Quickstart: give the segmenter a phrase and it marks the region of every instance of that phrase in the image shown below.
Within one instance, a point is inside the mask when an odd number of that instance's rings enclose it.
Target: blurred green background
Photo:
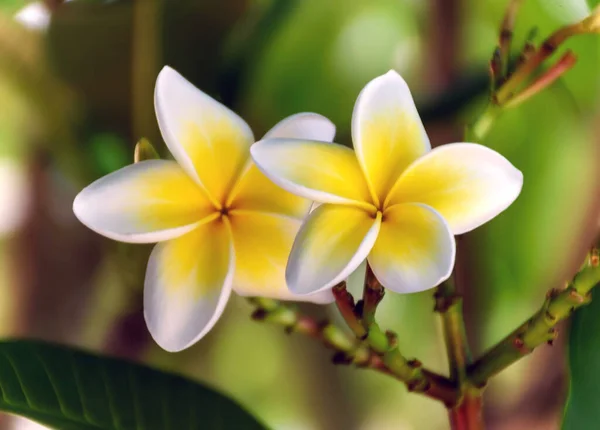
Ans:
[[[393,67],[408,80],[433,145],[460,141],[463,127],[482,107],[488,94],[487,62],[495,46],[499,24],[507,1],[451,0],[89,0],[30,2],[22,0],[0,0],[0,334],[53,340],[139,360],[205,381],[239,400],[275,429],[447,429],[445,409],[427,398],[407,394],[404,386],[379,374],[331,365],[329,352],[307,339],[288,336],[276,328],[249,321],[250,305],[235,297],[214,330],[192,349],[173,355],[160,350],[149,337],[143,322],[141,292],[149,246],[119,244],[93,234],[78,223],[71,211],[72,198],[89,182],[133,161],[133,146],[140,137],[147,137],[167,156],[154,116],[153,87],[157,72],[168,63],[197,86],[233,108],[247,120],[258,137],[286,115],[310,110],[328,116],[338,127],[336,142],[349,144],[352,107],[361,88],[371,79]],[[501,152],[525,173],[523,194],[511,208],[484,227],[459,239],[457,275],[465,300],[469,336],[475,352],[481,352],[529,316],[541,304],[546,290],[561,285],[573,273],[599,223],[592,215],[600,202],[599,177],[600,35],[575,38],[566,45],[578,56],[578,64],[549,90],[502,116],[484,143]],[[485,414],[490,429],[557,429],[566,390],[563,342],[541,349],[490,383]],[[406,296],[388,294],[378,313],[383,326],[398,331],[402,353],[445,373],[444,350],[430,292]],[[515,56],[532,26],[538,28],[538,42],[556,28],[584,17],[598,0],[527,0],[517,20]],[[305,306],[307,312],[335,317],[334,309]],[[6,418],[2,417],[0,428],[24,428]]]

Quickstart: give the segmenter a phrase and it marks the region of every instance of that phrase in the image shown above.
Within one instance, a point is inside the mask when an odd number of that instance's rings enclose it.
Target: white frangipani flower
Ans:
[[[252,131],[238,115],[196,88],[171,68],[165,66],[156,82],[155,104],[159,125],[164,139],[176,161],[147,160],[124,168],[98,180],[86,188],[76,197],[73,207],[75,214],[86,226],[107,237],[124,242],[143,243],[159,242],[151,254],[145,279],[144,304],[146,322],[153,337],[160,346],[169,351],[178,351],[189,347],[209,331],[222,313],[232,289],[240,294],[283,299],[299,299],[286,288],[284,275],[286,262],[295,236],[309,208],[310,202],[287,192],[273,184],[256,167],[250,158],[249,149],[254,142]],[[296,138],[331,141],[336,129],[329,120],[317,114],[303,113],[284,119],[267,134],[265,138]],[[331,291],[301,298],[321,303],[333,301]]]
[[[450,276],[455,260],[455,235],[467,232],[490,220],[509,206],[520,193],[523,179],[521,172],[497,152],[480,145],[471,143],[453,143],[431,150],[430,144],[406,82],[394,70],[369,82],[359,96],[354,109],[352,125],[353,150],[340,145],[299,139],[267,139],[253,145],[251,152],[258,167],[276,183],[291,192],[321,203],[305,221],[293,245],[286,272],[288,286],[295,294],[310,294],[328,289],[346,278],[367,258],[376,277],[386,288],[402,293],[422,291],[433,287]]]

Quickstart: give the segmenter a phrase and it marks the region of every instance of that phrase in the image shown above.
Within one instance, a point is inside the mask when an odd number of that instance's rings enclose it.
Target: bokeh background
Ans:
[[[251,306],[235,297],[214,330],[196,346],[180,354],[166,354],[150,340],[143,321],[141,295],[144,269],[151,246],[119,244],[96,235],[79,224],[70,210],[75,194],[93,180],[132,162],[134,145],[140,137],[147,137],[166,156],[153,111],[153,88],[157,72],[168,63],[200,88],[241,113],[259,136],[286,115],[311,110],[328,116],[338,127],[337,141],[348,145],[352,107],[361,88],[371,79],[393,67],[409,82],[433,145],[460,141],[463,127],[483,107],[488,93],[487,63],[493,51],[506,0],[98,0],[48,1],[0,0],[0,335],[47,339],[141,361],[204,381],[233,396],[275,429],[447,429],[445,409],[427,398],[407,394],[404,385],[373,372],[331,365],[331,354],[308,339],[288,336],[277,328],[250,321]],[[577,66],[548,90],[501,117],[484,143],[508,157],[526,175],[523,193],[512,207],[487,225],[459,239],[458,279],[465,301],[469,337],[475,352],[481,352],[527,318],[542,302],[546,289],[562,285],[575,269],[598,225],[599,179],[600,35],[585,35],[566,44],[578,56]],[[553,347],[544,347],[491,381],[484,413],[490,429],[558,429],[566,388],[564,337]],[[402,352],[443,373],[447,365],[430,292],[405,296],[387,294],[378,314],[383,326],[398,331]],[[515,56],[531,28],[538,28],[537,42],[558,27],[585,17],[598,0],[526,0],[517,20]],[[0,428],[27,428],[8,417],[0,417]],[[310,313],[336,316],[333,308],[304,307]]]

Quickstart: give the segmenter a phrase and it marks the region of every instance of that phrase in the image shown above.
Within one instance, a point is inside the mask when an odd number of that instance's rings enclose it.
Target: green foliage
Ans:
[[[569,338],[569,368],[571,377],[569,398],[567,402],[562,430],[575,430],[592,428],[596,427],[600,418],[600,294],[595,290],[595,299],[587,306],[576,312],[572,321]]]
[[[211,389],[178,376],[165,373],[140,365],[117,359],[101,357],[69,348],[32,341],[0,341],[0,410],[24,416],[48,426],[62,430],[104,429],[109,430],[222,429],[264,429],[261,424],[236,403]]]

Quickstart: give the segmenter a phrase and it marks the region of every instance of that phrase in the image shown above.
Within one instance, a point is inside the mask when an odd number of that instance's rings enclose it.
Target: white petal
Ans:
[[[146,274],[144,293],[144,314],[150,332],[155,341],[167,351],[176,352],[187,348],[202,338],[214,325],[221,315],[230,295],[234,271],[234,254],[230,232],[225,220],[220,219],[203,225],[182,237],[158,244],[151,254]]]
[[[370,196],[368,188],[353,151],[341,145],[317,141],[308,141],[296,139],[268,139],[255,143],[251,149],[252,156],[259,169],[276,184],[294,194],[322,203],[332,203],[354,205],[371,209]]]
[[[433,208],[442,215],[455,235],[467,232],[485,223],[506,209],[519,195],[523,182],[523,174],[499,153],[481,145],[469,143],[456,143],[438,147],[411,165],[400,178],[389,196],[388,206],[404,202],[416,202],[423,203]]]
[[[215,213],[215,209],[209,202],[202,190],[186,174],[176,162],[164,160],[148,160],[125,167],[94,182],[79,193],[73,202],[73,210],[78,219],[89,228],[111,239],[133,243],[149,243],[167,240],[188,232]]]
[[[377,213],[376,217],[360,209],[349,206],[338,206],[326,204],[318,207],[310,214],[300,230],[294,242],[286,270],[286,278],[288,286],[294,294],[308,294],[329,289],[348,277],[366,258],[374,244],[378,234],[381,223],[381,214]]]
[[[315,113],[300,113],[288,117],[276,124],[262,139],[277,138],[291,138],[331,142],[334,138],[336,130],[335,126],[330,120],[323,116]]]
[[[412,293],[426,290],[434,287],[450,276],[454,265],[455,257],[455,240],[444,219],[434,210],[426,205],[416,204],[402,204],[391,207],[384,212],[384,218],[378,238],[368,258],[369,262],[375,275],[384,287],[399,293]]]
[[[221,203],[241,173],[249,157],[248,149],[254,141],[252,132],[247,124],[235,113],[195,87],[178,73],[169,67],[165,67],[158,75],[155,92],[155,107],[160,128],[164,139],[174,157],[191,176],[205,187],[213,202]]]
[[[394,71],[390,71],[384,75],[376,78],[367,84],[360,94],[355,105],[352,121],[352,138],[357,157],[373,193],[377,197],[376,204],[382,204],[387,194],[402,172],[409,164],[430,150],[430,143],[417,111],[410,91],[404,79]]]

